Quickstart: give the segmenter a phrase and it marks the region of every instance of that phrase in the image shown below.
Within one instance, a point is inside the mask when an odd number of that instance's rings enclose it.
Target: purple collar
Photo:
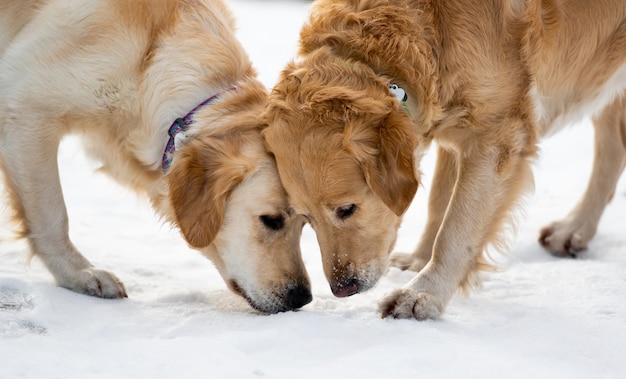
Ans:
[[[162,168],[164,173],[167,173],[172,163],[174,152],[179,148],[181,143],[187,138],[186,134],[184,133],[194,121],[193,116],[199,109],[212,103],[219,98],[220,98],[223,92],[212,96],[201,103],[194,108],[188,113],[184,117],[178,118],[173,122],[168,130],[169,138],[162,157]],[[236,87],[232,87],[224,91],[236,91]]]

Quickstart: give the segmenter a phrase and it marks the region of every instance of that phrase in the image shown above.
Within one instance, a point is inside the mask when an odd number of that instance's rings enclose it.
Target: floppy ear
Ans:
[[[356,159],[363,170],[366,181],[372,190],[396,215],[401,216],[409,207],[417,190],[418,184],[417,174],[415,169],[414,152],[417,146],[417,138],[408,117],[396,111],[390,113],[377,123],[368,125],[351,124],[346,128],[344,144],[348,150]]]
[[[230,193],[235,186],[242,182],[248,170],[247,165],[239,163],[241,157],[230,157],[228,148],[224,146],[228,142],[215,139],[209,143],[192,141],[176,155],[171,170],[167,175],[170,202],[175,215],[175,220],[187,242],[194,248],[202,248],[211,244],[217,235],[223,223],[226,202]],[[237,154],[234,150],[230,154]]]

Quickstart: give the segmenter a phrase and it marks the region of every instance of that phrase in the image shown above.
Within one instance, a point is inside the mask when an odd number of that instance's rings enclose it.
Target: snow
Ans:
[[[96,266],[113,271],[126,285],[130,298],[123,300],[103,300],[73,293],[54,285],[52,277],[35,258],[29,265],[27,247],[23,241],[0,240],[0,378],[342,378],[416,378],[620,378],[626,374],[626,236],[624,225],[626,210],[626,181],[620,181],[615,198],[606,211],[595,238],[580,259],[559,259],[546,254],[536,241],[540,227],[565,215],[583,193],[591,168],[593,134],[588,120],[543,142],[535,170],[536,190],[520,213],[517,234],[508,253],[495,256],[501,271],[485,276],[483,288],[472,292],[469,298],[455,297],[440,320],[421,321],[381,319],[376,304],[381,295],[408,282],[413,274],[393,269],[371,291],[344,299],[334,298],[323,275],[316,239],[311,229],[306,227],[302,240],[303,256],[312,280],[314,301],[299,311],[266,316],[254,312],[243,300],[228,291],[211,262],[186,246],[178,232],[156,218],[145,200],[119,186],[93,169],[97,166],[85,158],[75,138],[64,141],[59,156],[61,175],[70,221],[70,235],[76,245]],[[280,70],[295,52],[299,28],[308,13],[309,1],[229,1],[240,26],[239,36],[268,87],[274,83]],[[411,251],[417,242],[425,221],[425,205],[435,157],[432,150],[423,161],[424,183],[400,230],[397,251]],[[10,234],[3,220],[0,235]]]

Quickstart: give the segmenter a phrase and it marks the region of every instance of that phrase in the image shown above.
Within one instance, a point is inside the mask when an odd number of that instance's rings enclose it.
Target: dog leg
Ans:
[[[57,154],[60,138],[56,131],[63,129],[52,120],[28,120],[28,110],[20,118],[12,117],[6,113],[0,129],[4,133],[0,153],[2,157],[6,182],[15,211],[15,217],[22,225],[33,254],[41,259],[60,286],[89,295],[107,298],[127,297],[123,284],[112,274],[103,270],[95,269],[86,258],[81,255],[71,242],[68,235],[68,219],[58,174]],[[46,125],[45,129],[38,126]]]
[[[502,147],[496,148],[484,146],[475,148],[476,153],[456,156],[459,170],[457,179],[438,233],[434,241],[432,257],[425,267],[408,283],[402,288],[394,291],[384,297],[379,305],[384,318],[389,315],[398,318],[414,318],[419,320],[438,317],[450,299],[458,289],[467,287],[476,280],[475,273],[486,265],[482,254],[487,244],[496,242],[503,224],[508,218],[509,211],[516,203],[522,192],[533,182],[529,158],[533,151],[515,153],[513,149]]]
[[[595,235],[600,218],[606,206],[613,197],[618,180],[626,164],[626,98],[622,97],[616,100],[604,109],[600,115],[594,118],[595,144],[594,163],[590,180],[587,189],[580,201],[564,219],[553,223],[541,229],[539,241],[550,252],[559,256],[571,256],[575,257],[577,253],[586,249],[588,243]]]
[[[392,265],[403,270],[407,269],[418,272],[430,261],[435,240],[443,220],[454,186],[457,174],[457,168],[454,155],[450,152],[442,148],[438,148],[436,165],[434,177],[429,197],[428,220],[420,241],[416,249],[412,254],[400,253],[394,253],[390,259]]]

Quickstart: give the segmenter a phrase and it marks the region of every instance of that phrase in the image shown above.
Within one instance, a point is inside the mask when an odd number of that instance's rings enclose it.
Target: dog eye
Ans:
[[[285,220],[284,216],[279,214],[280,215],[263,215],[259,216],[259,218],[264,225],[269,229],[277,231],[283,228],[285,224]]]
[[[358,207],[354,204],[346,204],[336,209],[336,215],[339,219],[344,220],[352,216]]]

